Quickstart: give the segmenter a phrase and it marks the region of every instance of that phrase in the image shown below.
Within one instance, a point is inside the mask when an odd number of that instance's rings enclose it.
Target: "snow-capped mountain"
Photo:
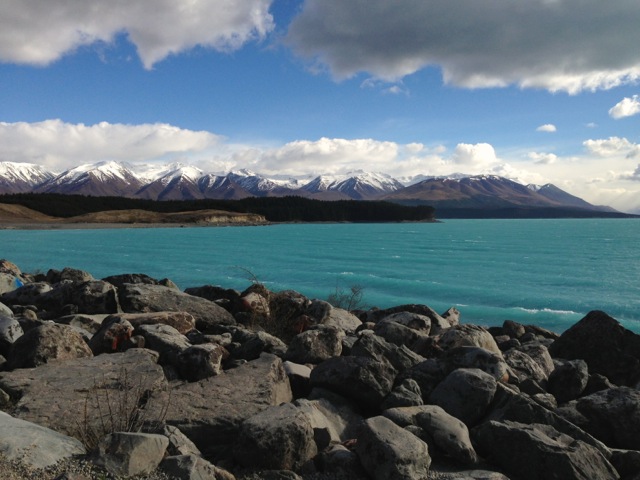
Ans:
[[[204,175],[203,171],[193,166],[177,164],[174,169],[169,169],[161,176],[155,180],[139,188],[135,195],[137,197],[155,200],[183,200],[200,199],[205,198],[198,185],[199,179]]]
[[[78,166],[57,175],[37,165],[6,162],[0,162],[0,194],[25,192],[75,194],[98,196],[122,196],[155,200],[216,199],[240,199],[250,197],[284,196],[288,195],[327,200],[370,200],[377,199],[410,204],[427,204],[441,208],[510,208],[514,207],[541,208],[566,208],[599,211],[612,211],[611,207],[597,207],[550,184],[541,186],[527,185],[496,175],[472,175],[455,174],[447,177],[421,176],[401,180],[408,182],[420,180],[405,187],[400,181],[385,174],[358,171],[343,175],[321,175],[303,178],[269,177],[247,170],[238,170],[223,174],[207,173],[193,166],[176,163],[168,165],[133,165],[110,161]]]
[[[317,197],[320,194],[332,193],[336,196],[353,199],[366,200],[373,199],[402,188],[404,187],[400,182],[385,174],[375,173],[356,172],[351,174],[337,176],[325,175],[321,175],[315,178],[299,189]]]
[[[66,171],[43,182],[36,187],[34,191],[40,193],[74,194],[100,196],[133,196],[143,185],[142,181],[122,163],[110,161],[93,164],[85,164]]]
[[[0,162],[0,194],[30,192],[38,185],[54,177],[54,174],[35,164],[8,162]]]

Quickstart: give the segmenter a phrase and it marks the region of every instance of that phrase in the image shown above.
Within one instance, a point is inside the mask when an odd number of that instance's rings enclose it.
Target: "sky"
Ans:
[[[498,174],[526,183],[551,183],[592,203],[609,205],[623,211],[640,212],[640,4],[634,0],[295,0],[3,0],[0,15],[0,161],[35,163],[57,172],[83,164],[111,160],[150,164],[181,162],[216,174],[244,168],[269,176],[299,176],[315,174],[344,174],[355,171],[382,172],[404,181],[421,175]]]

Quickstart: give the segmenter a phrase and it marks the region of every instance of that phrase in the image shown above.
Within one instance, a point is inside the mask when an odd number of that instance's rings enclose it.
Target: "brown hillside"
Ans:
[[[52,217],[28,208],[21,205],[5,204],[0,203],[0,222],[56,222],[60,220],[55,217]]]

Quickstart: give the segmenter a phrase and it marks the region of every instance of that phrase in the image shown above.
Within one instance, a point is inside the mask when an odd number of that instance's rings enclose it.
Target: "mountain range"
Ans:
[[[593,205],[552,185],[525,185],[503,177],[492,175],[479,175],[473,176],[457,174],[449,177],[420,177],[421,181],[402,183],[387,174],[359,172],[347,175],[321,175],[304,179],[288,178],[271,178],[246,170],[240,170],[221,175],[206,173],[193,166],[174,164],[162,166],[129,165],[125,163],[109,161],[84,165],[56,174],[34,164],[7,162],[0,162],[0,194],[27,193],[50,193],[95,196],[116,196],[154,200],[237,199],[252,197],[272,197],[295,196],[323,200],[385,200],[408,205],[430,205],[440,209],[494,209],[520,207],[529,208],[559,208],[603,212],[614,212],[613,208]]]

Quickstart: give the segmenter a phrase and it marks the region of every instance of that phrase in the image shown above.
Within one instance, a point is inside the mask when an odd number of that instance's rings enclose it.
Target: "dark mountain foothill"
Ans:
[[[464,313],[453,308],[439,314],[424,304],[350,312],[294,291],[274,292],[256,283],[242,292],[210,285],[194,286],[183,292],[171,282],[129,272],[96,281],[90,273],[70,268],[32,276],[7,260],[0,260],[0,273],[5,277],[0,300],[0,469],[18,467],[31,478],[73,478],[80,467],[94,478],[156,478],[163,474],[177,478],[253,479],[278,478],[319,480],[392,478],[416,480],[478,478],[540,480],[546,479],[635,480],[640,474],[640,338],[603,312],[594,311],[560,335],[535,326],[506,321],[490,329],[464,322]]]

